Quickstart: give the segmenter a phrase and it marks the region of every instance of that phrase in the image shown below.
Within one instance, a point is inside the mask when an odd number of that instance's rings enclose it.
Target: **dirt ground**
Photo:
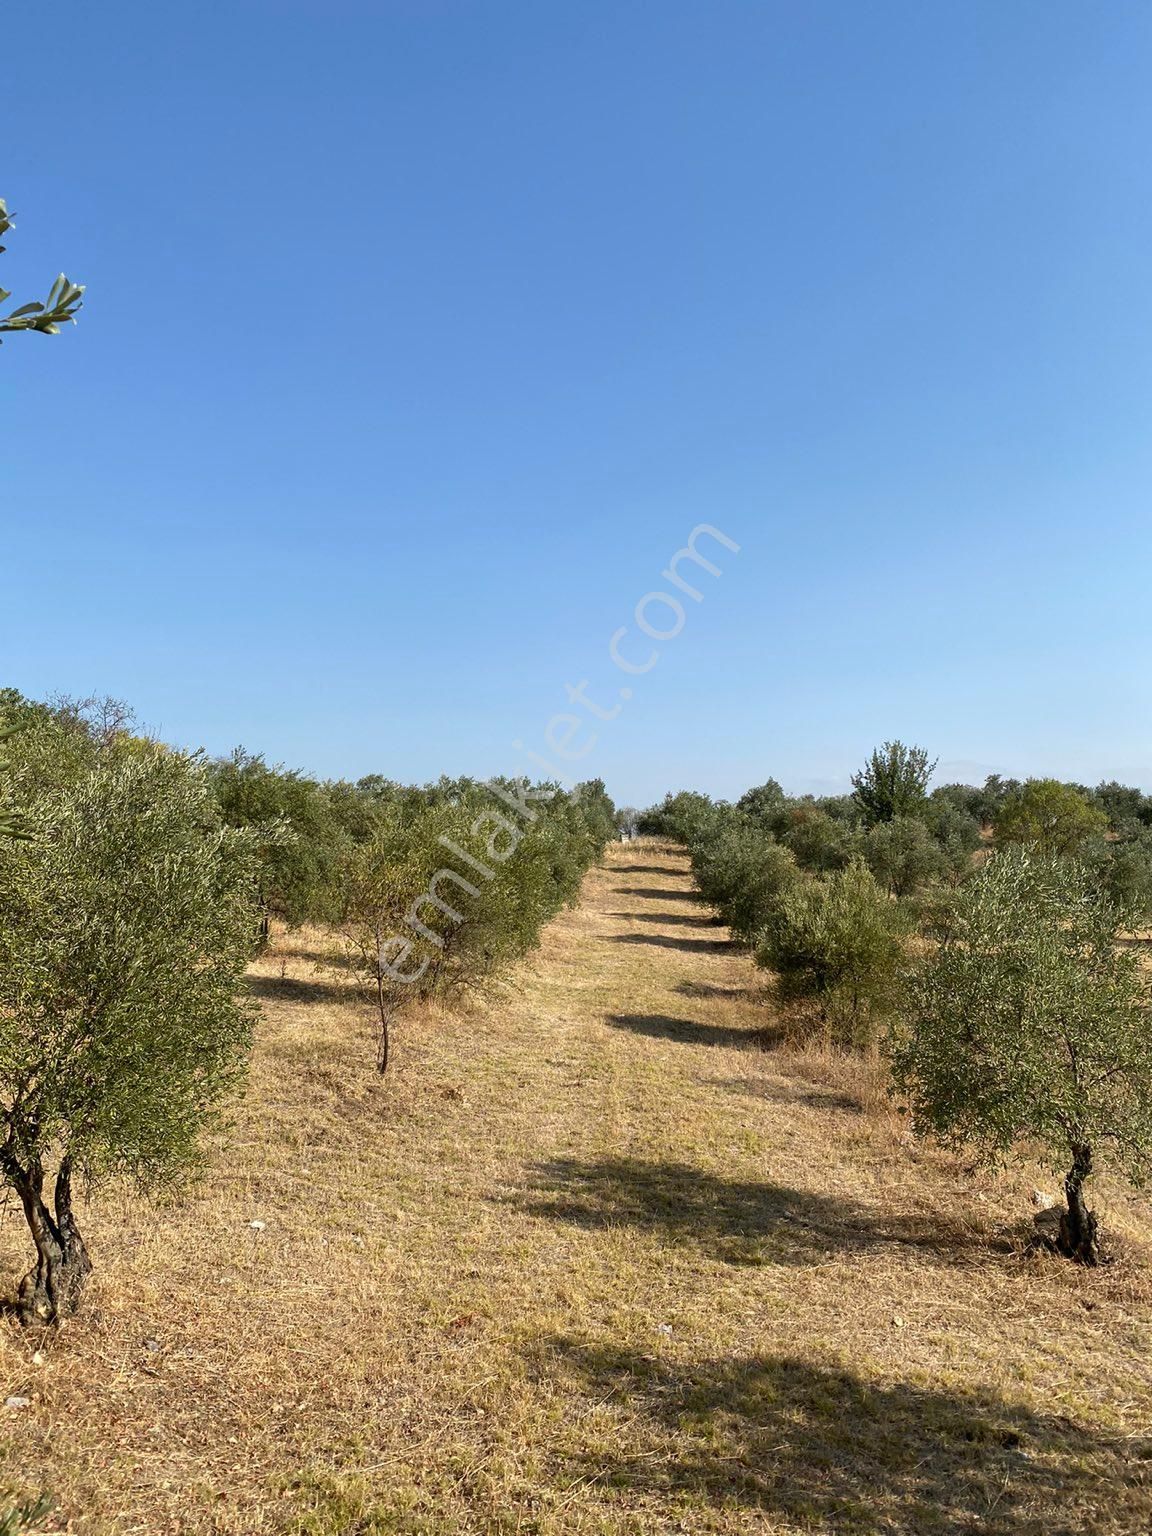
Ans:
[[[767,1048],[774,1016],[759,975],[695,896],[683,853],[644,841],[617,847],[509,985],[474,1010],[428,1012],[401,1022],[389,1079],[374,1074],[370,1019],[341,974],[317,968],[319,936],[280,935],[252,974],[264,1011],[249,1092],[202,1188],[159,1211],[105,1193],[84,1215],[97,1270],[86,1313],[47,1339],[0,1324],[0,1396],[30,1401],[0,1408],[0,1472],[13,1499],[46,1491],[57,1508],[36,1530],[148,1536],[320,1536],[830,1532],[1144,1533],[1152,1529],[1149,1208],[1118,1187],[1100,1192],[1120,1258],[1098,1274],[1023,1252],[1035,1169],[992,1178],[912,1142],[865,1065]],[[0,1273],[15,1279],[28,1262],[20,1215],[10,1208],[0,1223]]]

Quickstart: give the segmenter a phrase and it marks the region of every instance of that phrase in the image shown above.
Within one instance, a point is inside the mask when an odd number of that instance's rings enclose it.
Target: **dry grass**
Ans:
[[[643,1536],[655,1532],[1145,1532],[1152,1526],[1146,1436],[1149,1416],[1147,1210],[1120,1191],[1107,1191],[1110,1222],[1125,1235],[1126,1257],[1096,1276],[1021,1251],[1033,1174],[991,1180],[912,1144],[857,1062],[759,1049],[765,1010],[754,971],[694,897],[681,854],[641,842],[616,850],[503,997],[475,1013],[419,1017],[400,1029],[394,1076],[374,1076],[369,1022],[339,979],[316,974],[308,945],[288,938],[255,969],[265,1012],[250,1091],[231,1141],[199,1195],[159,1213],[102,1204],[87,1220],[98,1269],[87,1314],[49,1340],[0,1331],[4,1389],[32,1403],[0,1410],[3,1470],[12,1493],[48,1489],[60,1506],[50,1529],[95,1533],[339,1536],[385,1533]],[[20,1221],[11,1213],[0,1227],[0,1266],[14,1277],[26,1261]]]

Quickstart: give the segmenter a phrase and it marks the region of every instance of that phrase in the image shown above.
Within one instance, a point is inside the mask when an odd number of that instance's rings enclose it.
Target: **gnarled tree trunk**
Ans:
[[[19,1196],[37,1252],[37,1262],[20,1284],[17,1307],[21,1322],[26,1325],[54,1323],[75,1311],[92,1266],[72,1209],[71,1160],[65,1156],[57,1173],[51,1210],[44,1198],[44,1172],[38,1163],[10,1174]]]
[[[1079,1262],[1093,1266],[1098,1265],[1102,1257],[1098,1234],[1097,1218],[1085,1203],[1083,1186],[1091,1174],[1093,1163],[1091,1146],[1078,1144],[1073,1146],[1073,1164],[1064,1182],[1068,1209],[1061,1215],[1059,1246],[1061,1252]]]

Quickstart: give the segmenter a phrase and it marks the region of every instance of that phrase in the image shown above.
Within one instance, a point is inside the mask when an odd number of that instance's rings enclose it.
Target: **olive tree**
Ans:
[[[127,1178],[141,1193],[171,1185],[198,1163],[201,1131],[215,1121],[220,1103],[243,1076],[253,1017],[242,995],[243,973],[256,939],[256,849],[251,835],[224,827],[200,762],[152,744],[92,745],[86,761],[59,751],[64,727],[51,724],[23,732],[11,747],[11,771],[25,816],[28,837],[0,842],[0,1173],[21,1201],[37,1258],[20,1286],[17,1310],[25,1322],[52,1322],[74,1310],[92,1266],[72,1203],[75,1182]]]
[[[732,812],[718,823],[712,835],[701,838],[691,848],[693,872],[702,897],[715,906],[737,941],[750,946],[755,944],[785,888],[799,877],[792,852],[762,830],[759,823],[740,813]]]
[[[776,971],[778,991],[783,999],[813,999],[831,1038],[838,1044],[864,1047],[872,1042],[878,1023],[889,1016],[903,963],[908,921],[904,910],[881,891],[867,866],[859,859],[825,877],[796,881],[784,889],[768,921],[755,958],[758,964]]]
[[[944,848],[922,821],[912,817],[902,816],[874,825],[864,837],[864,856],[878,882],[896,897],[908,896],[924,884],[944,878],[949,870],[949,860]]]
[[[331,918],[337,909],[335,870],[345,836],[334,810],[334,801],[326,787],[298,772],[268,763],[238,747],[229,758],[213,763],[210,770],[213,787],[225,821],[233,827],[254,829],[262,834],[263,855],[259,877],[259,891],[263,910],[262,935],[267,940],[271,916],[292,927]]]
[[[774,779],[770,778],[761,785],[748,789],[736,803],[736,809],[754,821],[762,823],[774,831],[776,822],[787,803],[787,798],[781,785]]]
[[[556,785],[530,786],[519,780],[493,781],[509,800],[526,794],[532,818],[520,824],[507,814],[504,798],[472,780],[440,781],[411,797],[391,798],[377,816],[373,838],[345,849],[338,879],[342,905],[337,926],[350,966],[377,1013],[379,1071],[388,1070],[392,1026],[403,1005],[423,998],[452,996],[481,986],[537,944],[542,927],[564,904],[575,902],[584,872],[602,854],[616,811],[598,780],[563,794]]]
[[[1092,799],[1106,814],[1111,830],[1123,835],[1130,835],[1152,824],[1152,797],[1146,796],[1140,788],[1124,785],[1115,780],[1100,783],[1092,793]]]
[[[638,808],[630,806],[623,806],[616,809],[614,821],[616,832],[622,838],[630,840],[636,836],[641,813]]]
[[[661,804],[650,808],[642,814],[637,829],[642,833],[667,837],[689,844],[712,815],[715,808],[711,797],[695,791],[682,791],[675,793],[669,792]]]
[[[1109,827],[1107,813],[1075,786],[1052,779],[1030,779],[1005,798],[995,821],[996,842],[1029,844],[1041,853],[1074,858],[1083,852],[1090,842],[1103,836]]]
[[[373,1004],[377,1020],[377,1068],[382,1074],[388,1070],[393,1022],[402,1005],[428,994],[436,975],[429,976],[429,955],[409,960],[413,937],[408,927],[415,894],[426,888],[444,854],[435,842],[440,826],[425,826],[432,814],[426,811],[417,828],[395,813],[378,817],[373,838],[346,846],[339,865],[340,913],[335,927],[354,976]]]
[[[943,852],[949,872],[954,878],[969,873],[973,865],[973,855],[983,842],[982,823],[969,811],[950,797],[933,794],[925,802],[916,818],[923,822]]]
[[[912,979],[892,1046],[895,1085],[907,1096],[915,1124],[950,1147],[971,1149],[980,1160],[995,1164],[1025,1143],[1064,1175],[1065,1206],[1058,1245],[1067,1256],[1092,1265],[1101,1257],[1096,1217],[1086,1205],[1085,1184],[1102,1158],[1138,1181],[1144,1178],[1152,1151],[1152,995],[1138,956],[1116,942],[1131,916],[1094,890],[1091,872],[1079,865],[1014,848],[997,853],[956,895],[945,938]]]
[[[1105,845],[1106,852],[1101,874],[1105,889],[1114,901],[1124,909],[1132,912],[1136,921],[1144,927],[1152,916],[1152,830],[1141,827],[1137,834],[1118,842]]]
[[[0,803],[0,838],[22,838],[27,835],[25,822],[18,808]],[[0,728],[0,748],[14,736],[21,727],[17,725]],[[8,766],[6,756],[0,755],[0,787],[4,787]]]
[[[845,868],[861,853],[861,841],[858,827],[831,816],[812,802],[802,802],[792,807],[787,827],[780,839],[790,851],[801,868],[820,874]]]

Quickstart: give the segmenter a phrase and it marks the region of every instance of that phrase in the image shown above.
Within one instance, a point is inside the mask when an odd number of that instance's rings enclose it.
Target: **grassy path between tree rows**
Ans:
[[[201,1192],[159,1211],[97,1203],[86,1223],[98,1269],[87,1313],[47,1341],[2,1327],[3,1396],[28,1397],[28,1407],[0,1407],[2,1474],[12,1492],[48,1490],[59,1509],[40,1529],[108,1533],[329,1536],[701,1532],[1145,1532],[1152,1528],[1147,1208],[1112,1190],[1108,1211],[1127,1256],[1097,1276],[1019,1252],[1031,1177],[984,1178],[910,1142],[897,1115],[873,1104],[866,1071],[761,1048],[770,1013],[758,975],[696,898],[682,853],[645,841],[614,849],[503,994],[474,1011],[432,1013],[400,1024],[394,1074],[377,1079],[365,1015],[341,977],[316,970],[316,946],[289,934],[253,970],[264,1013],[249,1094]],[[14,1277],[26,1261],[18,1212],[0,1224],[0,1264]]]

